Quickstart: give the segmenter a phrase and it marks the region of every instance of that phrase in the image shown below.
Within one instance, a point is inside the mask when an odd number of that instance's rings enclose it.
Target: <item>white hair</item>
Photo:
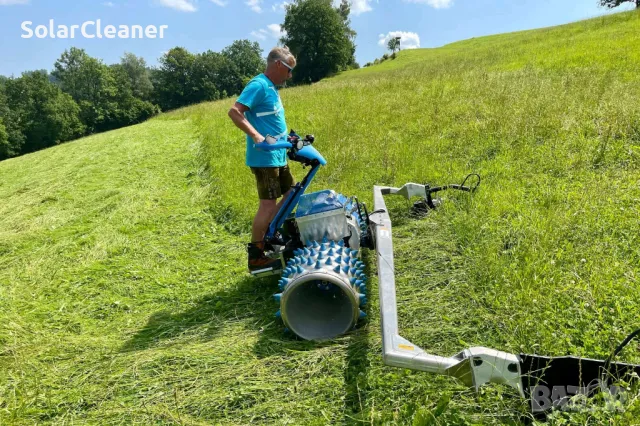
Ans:
[[[270,64],[280,60],[280,61],[289,62],[290,57],[291,58],[295,59],[294,55],[290,52],[287,46],[281,47],[274,47],[269,53],[267,59],[267,63]]]

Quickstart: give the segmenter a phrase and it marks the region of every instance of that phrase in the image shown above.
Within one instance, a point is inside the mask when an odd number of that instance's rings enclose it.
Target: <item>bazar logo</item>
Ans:
[[[594,395],[600,391],[604,398],[605,404],[604,410],[609,411],[621,411],[622,405],[627,401],[629,397],[622,387],[614,386],[606,387],[606,383],[598,381],[585,387],[571,386],[554,386],[550,389],[549,387],[541,385],[530,387],[531,403],[533,413],[546,411],[550,409],[559,409],[562,411],[594,411],[598,408],[594,406],[587,406],[587,398]]]
[[[161,25],[158,27],[154,25],[149,25],[145,27],[138,25],[121,25],[117,26],[111,25],[102,26],[101,20],[83,22],[82,24],[70,25],[55,25],[54,20],[50,19],[47,25],[38,25],[33,29],[33,21],[23,21],[21,27],[23,31],[22,38],[29,39],[35,36],[40,39],[47,38],[74,39],[78,35],[86,39],[101,38],[113,39],[116,38],[123,39],[164,38],[164,32],[168,27],[168,25]]]

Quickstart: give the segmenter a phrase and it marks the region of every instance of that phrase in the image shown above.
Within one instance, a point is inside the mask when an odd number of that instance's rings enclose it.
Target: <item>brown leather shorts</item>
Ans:
[[[268,167],[260,168],[250,167],[256,178],[259,199],[264,200],[274,200],[280,197],[288,191],[295,183],[295,181],[287,164],[282,167]]]

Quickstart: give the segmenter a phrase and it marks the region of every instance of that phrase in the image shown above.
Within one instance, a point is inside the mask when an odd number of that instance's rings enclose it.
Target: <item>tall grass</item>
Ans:
[[[477,394],[449,378],[385,367],[382,363],[377,297],[368,306],[369,321],[347,336],[322,344],[296,341],[273,319],[275,281],[244,276],[246,255],[243,249],[257,204],[252,173],[244,165],[245,138],[227,117],[230,100],[190,107],[137,126],[89,138],[1,163],[0,172],[0,424],[513,424],[523,422],[528,408],[509,388],[489,386]],[[484,178],[476,195],[447,193],[443,208],[418,221],[409,215],[407,202],[391,199],[400,325],[403,335],[434,354],[451,355],[465,347],[479,345],[516,353],[571,354],[602,358],[638,323],[640,259],[639,239],[640,161],[640,13],[633,11],[554,28],[468,40],[440,48],[401,52],[396,59],[307,86],[281,90],[289,125],[301,133],[312,133],[329,164],[319,172],[310,190],[331,188],[371,203],[373,184],[401,185],[406,182],[454,183],[472,171]],[[640,413],[637,401],[632,398],[621,413],[557,413],[551,424],[632,424]],[[640,362],[632,346],[621,355],[627,361]],[[375,276],[375,257],[367,254],[368,274]],[[292,171],[299,180],[304,172],[295,164]],[[378,294],[375,278],[368,291]]]

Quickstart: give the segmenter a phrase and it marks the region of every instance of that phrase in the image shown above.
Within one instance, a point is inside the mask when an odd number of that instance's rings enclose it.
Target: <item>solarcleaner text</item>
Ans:
[[[103,27],[100,19],[93,21],[87,21],[77,25],[55,25],[54,20],[50,19],[48,25],[38,25],[32,30],[33,21],[26,21],[22,22],[21,27],[23,31],[22,38],[29,39],[34,36],[41,39],[46,38],[74,39],[78,33],[81,37],[89,39],[97,38],[100,39],[104,38],[111,39],[118,38],[123,39],[164,38],[164,32],[168,27],[168,25],[161,25],[158,27],[154,25],[149,25],[143,28],[141,25],[121,25],[117,26],[111,25],[107,25]]]

